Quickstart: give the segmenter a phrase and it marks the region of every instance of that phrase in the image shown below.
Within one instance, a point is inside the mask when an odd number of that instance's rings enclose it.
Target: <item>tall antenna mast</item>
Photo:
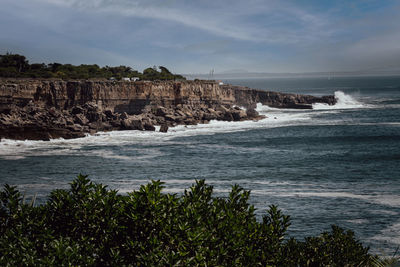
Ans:
[[[213,79],[214,71],[214,69],[211,69],[209,73],[209,80]]]

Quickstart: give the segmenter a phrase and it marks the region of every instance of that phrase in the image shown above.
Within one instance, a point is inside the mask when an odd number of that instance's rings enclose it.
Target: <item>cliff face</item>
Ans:
[[[9,109],[14,105],[25,105],[31,100],[38,104],[49,107],[55,107],[59,109],[68,109],[76,105],[82,105],[88,102],[96,102],[102,109],[110,109],[118,113],[126,112],[129,114],[139,114],[147,105],[156,106],[168,106],[180,104],[196,105],[201,103],[206,105],[221,104],[232,104],[235,100],[231,90],[221,90],[217,83],[175,82],[122,82],[100,81],[62,81],[40,80],[16,80],[4,81],[0,81],[0,112],[5,109]]]
[[[211,120],[238,121],[247,120],[257,120],[263,118],[254,109],[257,103],[282,108],[311,108],[312,103],[319,102],[334,104],[335,100],[333,96],[319,98],[310,96],[261,91],[242,87],[227,85],[221,86],[217,83],[204,81],[200,82],[189,81],[181,82],[132,82],[86,81],[34,80],[8,80],[2,79],[0,83],[0,138],[46,140],[54,138],[75,138],[99,131],[124,130],[141,130],[154,131],[156,125],[161,126],[160,131],[166,132],[169,127],[181,124],[188,125],[194,125],[200,123],[207,123]],[[247,107],[246,111],[237,106]]]
[[[155,82],[124,82],[102,81],[72,81],[50,80],[4,80],[0,81],[0,112],[6,112],[16,106],[24,106],[31,101],[43,107],[53,107],[63,110],[69,109],[77,105],[82,105],[89,102],[94,102],[102,109],[109,109],[117,113],[140,114],[146,108],[161,106],[168,107],[184,104],[192,106],[201,105],[212,107],[219,105],[237,105],[247,107],[254,107],[257,102],[274,107],[287,108],[311,108],[310,104],[318,102],[334,104],[335,100],[333,96],[319,97],[271,92],[251,89],[245,87],[226,85],[221,86],[214,82],[201,81],[197,82],[192,81],[176,82],[171,81]]]

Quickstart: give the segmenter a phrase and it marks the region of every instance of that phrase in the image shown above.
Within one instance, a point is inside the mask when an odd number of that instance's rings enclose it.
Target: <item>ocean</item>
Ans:
[[[353,230],[364,245],[370,246],[372,252],[391,256],[400,244],[400,77],[334,77],[332,78],[287,78],[241,79],[223,80],[227,83],[277,91],[317,95],[334,94],[339,102],[334,106],[315,104],[312,110],[296,110],[271,108],[258,104],[257,110],[268,117],[260,121],[230,122],[213,121],[203,125],[170,128],[168,133],[131,131],[107,132],[74,140],[28,141],[1,140],[0,145],[0,184],[15,185],[28,196],[36,194],[39,204],[45,200],[51,190],[58,188],[68,188],[69,184],[79,173],[88,174],[93,181],[105,184],[124,193],[135,190],[152,179],[166,182],[164,192],[180,194],[197,179],[205,179],[208,184],[213,185],[215,196],[226,196],[234,183],[252,192],[250,202],[257,208],[257,214],[260,218],[273,203],[291,217],[290,236],[301,238],[329,230],[332,223]]]

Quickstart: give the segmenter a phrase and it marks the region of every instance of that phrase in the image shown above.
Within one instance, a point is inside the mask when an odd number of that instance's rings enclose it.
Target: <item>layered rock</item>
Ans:
[[[227,85],[223,85],[210,81],[190,81],[176,82],[172,81],[154,82],[148,82],[144,81],[138,82],[93,81],[79,80],[68,81],[56,80],[42,80],[38,79],[30,80],[14,80],[0,79],[0,112],[11,108],[15,105],[22,106],[27,104],[31,100],[40,105],[62,109],[67,109],[90,102],[94,102],[102,109],[110,109],[116,113],[141,114],[147,106],[174,106],[181,104],[195,106],[202,104],[212,107],[220,104],[236,105],[250,107],[259,102],[266,105],[284,108],[311,108],[311,104],[318,102],[333,104],[335,100],[333,96],[319,97],[304,95],[288,94],[251,89],[246,87]]]
[[[216,120],[237,121],[261,118],[254,108],[257,103],[283,108],[311,108],[311,104],[318,102],[334,104],[335,100],[333,96],[321,97],[279,93],[256,90],[244,87],[226,85],[222,86],[214,82],[205,81],[197,82],[192,81],[178,82],[131,82],[97,81],[27,80],[13,80],[1,79],[0,84],[0,138],[47,140],[53,138],[78,138],[97,131],[122,130],[143,130],[154,131],[156,125],[160,126],[161,132],[165,132],[171,127],[181,124],[190,125]],[[247,110],[241,109],[236,106],[244,106]]]

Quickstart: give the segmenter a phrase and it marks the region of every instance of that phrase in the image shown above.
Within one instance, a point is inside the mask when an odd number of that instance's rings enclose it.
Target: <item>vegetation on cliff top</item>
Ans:
[[[174,194],[162,194],[162,182],[156,181],[142,187],[137,191],[122,195],[100,184],[93,183],[86,176],[80,175],[72,182],[69,190],[54,190],[43,205],[37,206],[24,200],[20,192],[14,187],[6,185],[0,195],[0,266],[7,266],[369,266],[375,259],[360,242],[356,240],[353,232],[333,226],[330,232],[325,232],[318,236],[305,238],[304,242],[287,237],[286,232],[290,224],[289,216],[284,215],[275,206],[271,206],[260,222],[256,220],[254,207],[248,203],[250,193],[235,185],[228,196],[224,198],[212,196],[213,188],[202,181],[198,181],[181,196]]]
[[[145,69],[142,73],[127,66],[109,67],[111,66],[100,67],[96,64],[90,65],[84,65],[84,64],[77,66],[69,64],[52,63],[48,64],[42,63],[37,63],[29,64],[29,62],[23,55],[6,53],[8,54],[0,55],[0,77],[15,78],[50,78],[73,79],[81,79],[104,78],[108,79],[112,77],[116,79],[137,77],[143,80],[167,80],[186,79],[181,75],[173,74],[166,68],[161,65],[158,69],[155,65],[154,67]]]

